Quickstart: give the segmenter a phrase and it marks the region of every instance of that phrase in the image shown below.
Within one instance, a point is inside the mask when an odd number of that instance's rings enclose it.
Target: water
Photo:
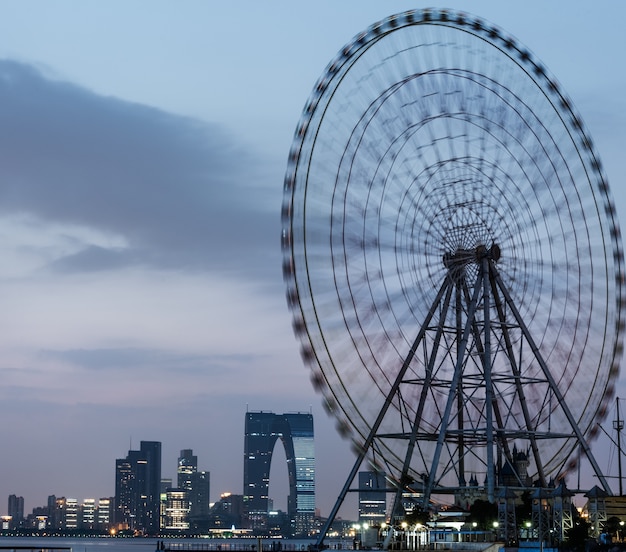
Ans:
[[[51,537],[0,537],[0,547],[6,549],[12,547],[32,547],[34,552],[46,549],[51,550],[57,548],[70,547],[72,552],[156,552],[158,541],[163,540],[166,548],[172,548],[175,552],[198,551],[221,552],[255,550],[257,546],[257,538],[237,539],[179,539],[171,538],[159,539],[155,537],[137,538],[73,538]],[[277,549],[279,543],[282,552],[296,552],[307,551],[308,545],[313,543],[313,540],[287,539],[267,539],[262,540],[263,550],[270,552]]]

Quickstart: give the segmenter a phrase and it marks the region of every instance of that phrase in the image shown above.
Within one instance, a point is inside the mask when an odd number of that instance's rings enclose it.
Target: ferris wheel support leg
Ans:
[[[593,455],[589,445],[586,441],[582,432],[568,406],[541,354],[534,340],[527,327],[524,323],[520,314],[506,287],[502,281],[496,268],[492,267],[495,280],[522,331],[531,348],[533,354],[537,360],[550,387],[561,407],[577,439],[578,443],[584,452],[594,471],[605,491],[611,495],[613,494]]]
[[[434,366],[441,341],[443,333],[444,324],[450,305],[451,298],[454,286],[450,285],[445,296],[444,303],[439,315],[440,323],[438,324],[430,356],[426,365],[424,381],[421,389],[420,398],[414,419],[400,479],[400,483],[397,487],[391,512],[391,517],[392,523],[400,510],[402,494],[404,487],[404,483],[407,479],[412,457],[417,439],[417,433],[421,422],[424,409],[428,395],[428,389],[431,382]]]
[[[465,440],[464,435],[465,421],[464,410],[465,406],[464,395],[464,386],[463,375],[461,373],[457,393],[457,428],[459,432],[458,453],[458,472],[459,486],[466,482],[465,471]],[[462,303],[463,297],[463,292],[466,291],[469,299],[469,292],[464,282],[462,290],[460,285],[456,285],[455,294],[456,306],[455,304],[456,352],[458,358],[459,350],[462,337],[462,317],[463,307]]]
[[[372,444],[380,426],[403,380],[407,370],[414,357],[418,347],[421,342],[443,296],[447,289],[451,284],[450,279],[446,278],[430,308],[417,336],[412,345],[395,380],[377,417],[369,432],[368,436],[361,447],[356,461],[336,501],[320,534],[316,543],[317,550],[321,550],[323,546],[323,542],[349,490],[366,455]]]
[[[539,453],[538,445],[532,425],[523,385],[521,383],[521,374],[514,354],[512,340],[509,331],[500,295],[497,290],[495,279],[490,272],[490,281],[496,310],[501,327],[507,356],[514,376],[516,389],[520,402],[525,425],[529,433],[530,444],[533,455],[542,487],[546,487],[546,480],[544,468]]]
[[[486,420],[487,468],[487,494],[489,502],[493,503],[495,500],[495,474],[493,448],[494,441],[493,434],[493,422],[494,396],[492,380],[491,348],[490,305],[490,290],[488,274],[489,274],[489,259],[485,256],[482,260],[483,306],[484,329],[483,350],[482,359],[485,381]]]
[[[450,417],[461,375],[464,357],[477,308],[479,294],[482,286],[482,274],[479,275],[476,281],[468,311],[467,318],[463,333],[461,344],[459,348],[459,354],[456,361],[453,378],[451,382],[445,409],[441,422],[440,430],[429,473],[426,487],[424,491],[424,508],[427,508],[431,493],[433,489],[437,470],[449,423]]]

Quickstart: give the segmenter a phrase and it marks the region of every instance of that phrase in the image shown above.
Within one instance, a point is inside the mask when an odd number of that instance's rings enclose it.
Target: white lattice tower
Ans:
[[[572,504],[571,498],[573,494],[567,487],[564,481],[560,481],[562,482],[556,487],[552,493],[553,499],[553,525],[556,539],[561,543],[566,539],[568,531],[573,527]]]
[[[598,538],[607,522],[606,502],[606,498],[608,495],[605,491],[597,486],[595,486],[583,496],[588,497],[587,510],[588,510],[589,522],[591,525],[591,533],[594,538]]]
[[[551,518],[551,502],[550,491],[543,488],[539,488],[532,494],[532,518],[533,530],[539,542],[547,542],[550,540]]]
[[[498,537],[507,543],[513,540],[517,540],[516,506],[517,495],[514,491],[507,487],[501,489],[498,498]]]

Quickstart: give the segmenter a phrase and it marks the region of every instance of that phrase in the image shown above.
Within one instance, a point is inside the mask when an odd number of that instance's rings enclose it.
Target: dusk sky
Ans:
[[[174,477],[179,450],[192,447],[202,469],[211,471],[211,500],[225,492],[242,493],[244,416],[247,409],[279,412],[312,411],[315,418],[318,508],[327,516],[354,460],[349,444],[340,439],[310,383],[293,335],[281,271],[280,211],[287,156],[299,116],[317,78],[342,46],[371,24],[391,14],[429,5],[405,1],[234,2],[141,0],[0,0],[0,297],[0,513],[5,513],[8,494],[24,495],[26,512],[45,504],[48,494],[78,498],[113,496],[115,460],[145,439],[163,442],[163,477]],[[515,36],[542,60],[574,101],[600,153],[624,231],[626,227],[626,68],[626,2],[513,1],[448,2],[447,6],[477,14]],[[279,507],[286,508],[287,475],[282,449],[277,447],[270,492]],[[605,438],[594,444],[602,469],[616,469]],[[356,515],[351,501],[343,517]],[[623,376],[617,394],[626,398]]]

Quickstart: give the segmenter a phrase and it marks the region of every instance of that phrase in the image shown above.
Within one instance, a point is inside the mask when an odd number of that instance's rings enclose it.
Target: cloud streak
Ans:
[[[258,273],[253,263],[275,249],[280,225],[275,210],[263,208],[263,185],[258,176],[259,160],[219,127],[145,106],[95,94],[81,87],[49,77],[35,67],[4,59],[0,64],[0,174],[0,215],[27,214],[45,222],[93,229],[125,238],[123,246],[110,247],[85,240],[80,248],[54,260],[49,267],[64,272],[113,270],[135,265],[172,269],[190,269],[229,272],[243,276],[251,270]]]

